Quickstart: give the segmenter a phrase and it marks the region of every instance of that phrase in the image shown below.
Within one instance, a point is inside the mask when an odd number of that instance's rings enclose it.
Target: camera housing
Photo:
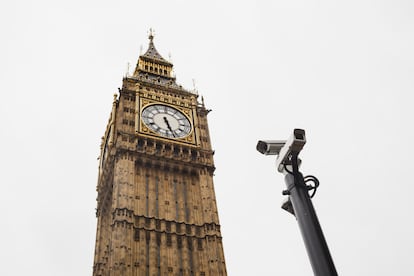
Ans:
[[[278,155],[281,149],[282,149],[286,142],[286,140],[259,140],[257,145],[256,148],[259,152],[265,155]]]
[[[276,160],[276,165],[277,169],[280,173],[284,171],[284,165],[290,165],[290,156],[292,152],[294,152],[298,154],[303,148],[303,147],[306,143],[305,131],[302,129],[294,129],[293,133],[286,142],[282,149],[280,151]]]
[[[306,138],[304,129],[294,129],[293,133],[288,140],[262,140],[258,141],[256,148],[259,152],[265,155],[278,155],[276,162],[276,167],[279,172],[284,172],[284,165],[290,165],[290,157],[292,152],[299,153],[303,147],[306,143]]]

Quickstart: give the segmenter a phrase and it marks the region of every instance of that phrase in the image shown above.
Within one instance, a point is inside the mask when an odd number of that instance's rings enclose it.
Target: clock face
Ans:
[[[148,106],[143,109],[141,114],[142,120],[146,126],[158,134],[164,137],[171,138],[183,138],[187,136],[191,133],[191,124],[187,117],[183,113],[176,109],[172,107],[160,104],[154,104]]]

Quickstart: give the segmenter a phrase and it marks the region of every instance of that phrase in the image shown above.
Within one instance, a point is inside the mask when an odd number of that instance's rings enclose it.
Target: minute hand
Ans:
[[[175,136],[176,138],[175,134],[172,129],[167,118],[164,116],[163,118],[165,123],[166,123],[168,130],[170,130],[174,138]]]

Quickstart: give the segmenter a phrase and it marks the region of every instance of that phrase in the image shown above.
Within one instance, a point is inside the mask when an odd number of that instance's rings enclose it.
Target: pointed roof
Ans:
[[[173,64],[165,59],[159,54],[154,45],[153,40],[154,36],[152,31],[150,28],[149,39],[149,46],[147,50],[144,54],[140,55],[134,72],[132,76],[126,78],[136,80],[140,82],[152,85],[162,86],[169,89],[173,89],[182,93],[193,93],[186,90],[180,85],[176,83],[176,78],[173,71]]]
[[[149,39],[150,40],[148,49],[147,50],[141,57],[153,60],[156,62],[163,63],[167,65],[172,65],[169,61],[165,60],[157,51],[153,42],[154,36],[152,30],[150,30]]]

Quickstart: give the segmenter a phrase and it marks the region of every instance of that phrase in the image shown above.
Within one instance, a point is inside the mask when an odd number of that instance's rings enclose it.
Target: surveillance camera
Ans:
[[[290,160],[289,159],[291,155],[292,151],[298,154],[302,149],[306,142],[305,131],[302,129],[294,129],[293,133],[286,142],[282,149],[279,152],[278,156],[276,160],[276,166],[279,172],[283,172],[284,170],[284,166],[290,164]]]
[[[286,140],[262,140],[258,141],[256,148],[259,152],[265,155],[278,155],[281,149],[282,149],[286,142]]]
[[[288,140],[262,140],[258,141],[256,148],[259,152],[265,155],[278,155],[276,162],[276,166],[279,172],[284,172],[284,165],[290,165],[290,157],[292,152],[299,153],[302,149],[306,142],[305,131],[302,129],[294,129],[293,133]]]

